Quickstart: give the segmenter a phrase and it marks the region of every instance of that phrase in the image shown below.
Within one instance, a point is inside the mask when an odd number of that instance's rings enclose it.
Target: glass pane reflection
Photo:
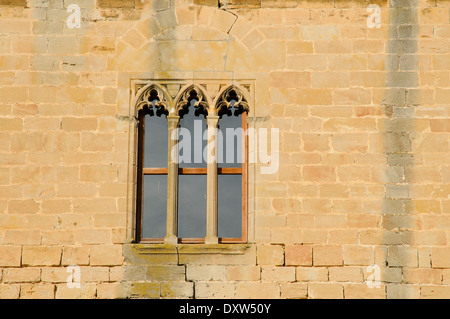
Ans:
[[[168,159],[168,127],[166,118],[164,115],[160,116],[155,115],[151,116],[147,114],[145,117],[145,144],[144,163],[144,167],[167,167]]]
[[[243,133],[242,128],[242,117],[234,115],[234,108],[227,114],[223,114],[223,115],[219,122],[219,130],[222,137],[222,144],[219,138],[218,153],[218,167],[240,167],[242,163],[242,137]]]
[[[204,238],[206,235],[206,196],[207,182],[206,175],[179,175],[178,196],[178,237],[183,238]]]
[[[203,153],[207,145],[207,141],[203,139],[204,133],[206,140],[207,128],[206,121],[203,113],[201,113],[199,109],[195,109],[192,104],[180,113],[180,133],[178,147],[179,145],[179,167],[186,168],[193,168],[206,167],[206,158],[204,158]]]
[[[218,175],[218,236],[222,238],[224,237],[229,238],[242,238],[242,175]]]
[[[167,188],[167,175],[144,175],[143,190],[143,223],[142,238],[163,238],[166,234]]]

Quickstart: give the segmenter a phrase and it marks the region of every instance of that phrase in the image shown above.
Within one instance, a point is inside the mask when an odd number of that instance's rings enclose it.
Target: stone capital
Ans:
[[[178,127],[180,120],[180,116],[176,115],[171,115],[167,116],[168,127],[171,129]]]
[[[219,127],[218,126],[219,119],[220,117],[216,115],[210,115],[212,116],[207,116],[206,119],[208,127],[215,128]]]

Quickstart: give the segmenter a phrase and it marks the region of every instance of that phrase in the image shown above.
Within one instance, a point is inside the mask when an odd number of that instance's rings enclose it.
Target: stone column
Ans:
[[[218,134],[218,126],[219,116],[207,116],[208,136],[208,143],[207,148],[208,148],[207,171],[207,229],[205,241],[205,244],[218,244],[218,202],[217,198],[218,194],[217,160]]]
[[[180,116],[169,116],[167,117],[168,125],[168,161],[167,190],[167,229],[166,236],[164,240],[165,243],[174,245],[178,243],[177,230],[177,198],[178,188],[178,157],[172,156],[178,154],[178,150],[174,151],[177,146],[178,138],[174,138],[175,131],[178,127],[180,119]]]

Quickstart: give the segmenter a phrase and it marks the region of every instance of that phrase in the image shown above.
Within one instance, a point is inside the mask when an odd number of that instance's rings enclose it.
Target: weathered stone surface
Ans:
[[[450,175],[449,152],[450,80],[449,1],[358,0],[179,0],[80,0],[80,28],[69,26],[69,2],[42,0],[0,0],[0,298],[400,298],[446,298],[450,297],[449,208]],[[247,243],[219,244],[167,244],[134,243],[136,222],[137,113],[132,94],[151,79],[159,83],[171,80],[201,86],[205,98],[213,100],[225,83],[248,84],[248,127],[278,130],[278,140],[267,141],[267,156],[263,155],[266,140],[249,136],[249,149],[259,162],[247,165]],[[81,275],[81,288],[71,289],[67,286],[68,267]],[[380,266],[380,288],[369,288],[367,284]],[[279,166],[269,175],[259,169],[274,163],[276,154]],[[180,100],[176,86],[168,89],[170,98]],[[145,203],[144,218],[153,206]],[[221,190],[219,197],[232,193]]]

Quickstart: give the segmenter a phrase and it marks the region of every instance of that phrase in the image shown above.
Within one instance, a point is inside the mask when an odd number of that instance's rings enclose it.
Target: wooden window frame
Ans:
[[[140,110],[138,114],[138,138],[137,189],[136,212],[136,222],[135,241],[141,243],[164,243],[164,238],[142,238],[143,220],[143,179],[145,175],[168,175],[168,168],[148,168],[144,167],[145,142],[145,119],[146,111]],[[241,214],[241,238],[219,238],[219,244],[238,244],[247,243],[248,239],[248,155],[247,116],[247,112],[243,112],[241,115],[241,127],[243,131],[242,137],[243,153],[242,151],[243,161],[241,167],[225,168],[217,168],[217,175],[241,175],[241,201],[242,205]],[[207,167],[203,168],[178,168],[178,175],[207,175]],[[178,244],[205,244],[205,238],[178,238]]]

